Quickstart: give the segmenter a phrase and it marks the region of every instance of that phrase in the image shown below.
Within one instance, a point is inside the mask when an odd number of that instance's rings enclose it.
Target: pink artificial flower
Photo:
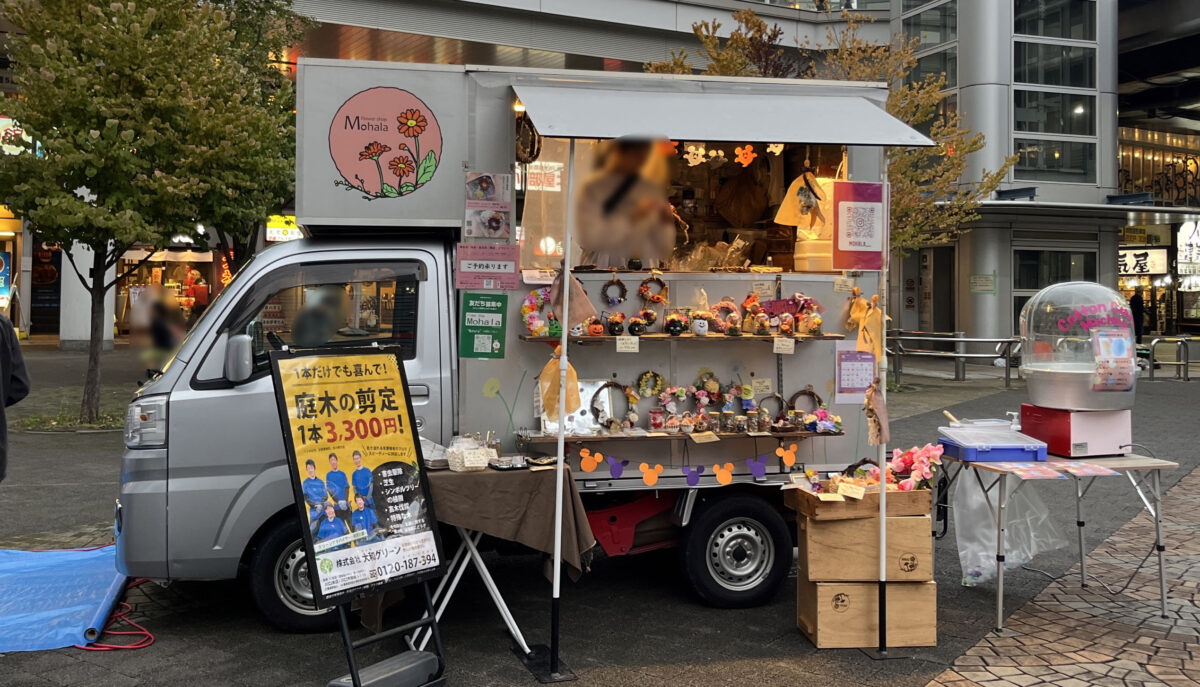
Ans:
[[[903,453],[900,449],[896,448],[897,449],[893,449],[893,459],[896,459],[900,458]]]
[[[868,468],[868,473],[872,478],[877,479],[879,478],[879,468],[873,465]]]
[[[911,476],[899,482],[898,486],[900,491],[912,491],[916,486],[916,482]]]
[[[818,408],[814,413],[819,421],[827,420],[829,416],[829,412],[824,408]]]

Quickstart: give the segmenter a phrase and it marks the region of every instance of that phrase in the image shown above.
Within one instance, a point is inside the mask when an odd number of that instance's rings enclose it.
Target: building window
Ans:
[[[1018,41],[1014,43],[1014,81],[1023,83],[1080,88],[1095,88],[1096,80],[1096,49],[1087,47],[1024,42]]]
[[[906,36],[919,38],[921,48],[929,48],[952,41],[957,40],[956,23],[956,2],[952,1],[948,3],[929,9],[903,20],[903,31]]]
[[[1013,171],[1015,179],[1076,183],[1096,183],[1096,143],[1059,140],[1017,138],[1014,142],[1015,153],[1019,156]]]
[[[910,83],[923,81],[928,74],[936,75],[944,73],[946,78],[945,88],[954,88],[957,84],[957,52],[952,48],[922,56],[918,59],[916,64],[906,77],[906,81]]]
[[[1013,251],[1013,332],[1019,334],[1019,319],[1020,313],[1026,302],[1041,289],[1054,284],[1071,281],[1097,281],[1097,253],[1093,250],[1046,250],[1024,249]]]
[[[1042,37],[1093,41],[1096,37],[1096,3],[1092,0],[1015,0],[1015,12],[1014,33]]]
[[[1014,90],[1014,130],[1022,132],[1095,136],[1095,97],[1090,95],[1020,90]]]
[[[911,10],[916,9],[924,5],[930,4],[934,0],[904,0],[902,12],[907,12]]]

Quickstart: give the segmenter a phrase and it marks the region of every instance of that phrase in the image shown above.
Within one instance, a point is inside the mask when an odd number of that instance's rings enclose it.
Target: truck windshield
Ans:
[[[416,358],[419,284],[425,277],[424,265],[414,261],[310,263],[286,267],[254,286],[233,315],[229,331],[249,334],[253,338],[256,368],[267,369],[269,352],[284,348],[315,348],[360,345],[376,342],[399,348],[403,360]]]

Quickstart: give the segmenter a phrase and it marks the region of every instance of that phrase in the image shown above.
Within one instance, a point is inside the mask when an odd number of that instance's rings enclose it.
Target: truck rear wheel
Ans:
[[[332,609],[317,609],[313,603],[313,597],[305,553],[299,527],[289,520],[283,520],[265,531],[250,559],[249,580],[251,594],[259,611],[270,624],[286,632],[310,633],[331,631],[337,627],[337,617]]]
[[[785,579],[792,562],[792,543],[785,520],[772,506],[762,499],[744,493],[720,498],[703,510],[685,532],[681,548],[682,566],[691,586],[704,602],[715,607],[730,608],[752,607],[764,604],[772,599]]]

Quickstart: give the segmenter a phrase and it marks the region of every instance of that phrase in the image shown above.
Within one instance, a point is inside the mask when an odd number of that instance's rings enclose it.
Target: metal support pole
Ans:
[[[1153,470],[1152,477],[1153,498],[1155,502],[1154,516],[1155,522],[1155,546],[1157,554],[1158,564],[1160,595],[1160,612],[1163,619],[1167,618],[1167,592],[1165,578],[1165,563],[1164,559],[1165,547],[1163,543],[1162,526],[1162,507],[1161,470]]]
[[[571,202],[572,190],[575,180],[575,139],[571,137],[569,145],[568,175],[564,197],[567,201],[567,219],[564,229],[564,254],[562,284],[563,319],[561,341],[559,390],[555,504],[551,618],[550,671],[552,675],[559,672],[559,602],[561,587],[563,485],[565,454],[565,405],[568,368],[569,301],[573,277],[571,271],[572,230],[574,225],[575,204]]]
[[[1082,588],[1087,588],[1087,573],[1085,552],[1084,529],[1085,525],[1082,514],[1083,486],[1081,478],[1077,476],[1073,476],[1075,484],[1076,517],[1078,547],[1080,563],[1080,583]]]
[[[1149,358],[1149,373],[1148,380],[1153,381],[1155,377],[1156,353],[1156,346],[1163,340],[1160,338],[1155,338],[1150,342],[1148,360]]]
[[[961,357],[956,357],[954,365],[955,381],[965,381],[966,377],[966,359]],[[965,354],[967,343],[960,341],[956,341],[955,346],[955,353],[960,354]],[[965,338],[966,333],[957,330],[954,334],[955,340]]]
[[[1183,378],[1184,381],[1190,381],[1190,350],[1189,341],[1187,338],[1183,338],[1179,343],[1182,355],[1181,360],[1182,364],[1181,366]]]
[[[353,687],[362,687],[358,669],[354,652],[354,645],[350,633],[347,611],[348,604],[341,604],[337,605],[341,633],[344,644],[346,655]]]
[[[1001,473],[998,479],[998,488],[996,513],[997,525],[997,552],[996,556],[997,570],[996,613],[996,632],[1003,631],[1003,606],[1005,562],[1005,544],[1006,506],[1005,502],[1007,486],[1007,474]]]

